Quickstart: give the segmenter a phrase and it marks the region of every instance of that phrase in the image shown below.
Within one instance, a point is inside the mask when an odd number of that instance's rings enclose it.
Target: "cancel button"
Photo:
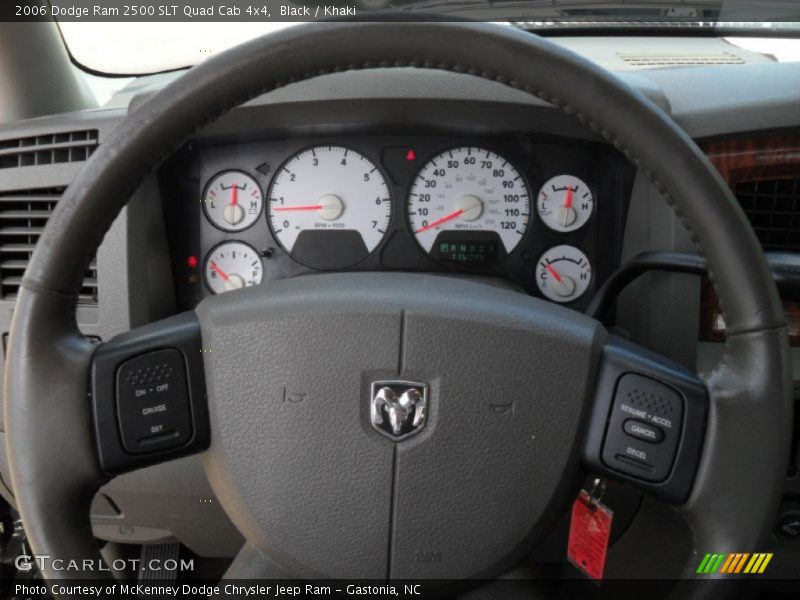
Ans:
[[[660,443],[664,438],[664,433],[662,429],[654,425],[635,419],[627,419],[622,426],[625,433],[635,438],[652,443]]]

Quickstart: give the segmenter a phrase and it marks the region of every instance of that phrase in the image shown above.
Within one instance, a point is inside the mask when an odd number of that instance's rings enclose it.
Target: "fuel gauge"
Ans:
[[[204,270],[206,284],[214,294],[222,293],[260,284],[263,277],[263,266],[259,254],[250,246],[241,242],[225,242],[212,249],[206,257]]]
[[[559,245],[548,250],[540,257],[536,270],[536,282],[539,289],[544,296],[551,300],[561,303],[571,302],[584,294],[590,285],[592,277],[592,267],[586,255],[578,248],[568,245]]]

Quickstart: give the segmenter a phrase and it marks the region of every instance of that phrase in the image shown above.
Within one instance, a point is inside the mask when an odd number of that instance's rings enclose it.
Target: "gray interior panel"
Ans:
[[[66,113],[98,106],[94,96],[72,63],[57,27],[9,20],[9,22],[0,22],[0,124],[11,123],[40,116]],[[13,60],[20,55],[25,55],[25,61]],[[29,72],[35,72],[37,76],[29,76]]]
[[[700,277],[660,272],[652,272],[641,277],[620,294],[617,306],[617,326],[629,334],[634,341],[672,358],[690,368],[694,368],[696,341],[699,323]],[[646,177],[639,175],[632,193],[624,239],[622,262],[626,261],[640,253],[652,250],[669,250],[680,252],[697,253],[697,249],[680,220],[658,191]]]
[[[788,63],[767,63],[735,65],[708,66],[680,69],[650,70],[642,74],[663,89],[671,105],[673,118],[693,137],[700,138],[740,132],[748,132],[796,126],[800,123],[800,112],[797,107],[800,96],[800,62]]]

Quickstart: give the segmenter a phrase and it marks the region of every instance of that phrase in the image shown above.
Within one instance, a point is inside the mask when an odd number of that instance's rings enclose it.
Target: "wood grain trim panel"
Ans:
[[[779,179],[800,178],[800,132],[787,132],[785,133],[732,138],[712,141],[700,144],[703,150],[733,191],[738,183]],[[699,338],[703,341],[724,341],[724,331],[719,309],[713,287],[704,276],[701,288],[701,309]],[[792,346],[800,346],[800,304],[789,302],[783,302],[789,324],[790,338]]]

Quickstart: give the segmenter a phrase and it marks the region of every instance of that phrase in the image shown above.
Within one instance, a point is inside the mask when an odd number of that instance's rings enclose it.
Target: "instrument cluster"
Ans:
[[[188,235],[180,251],[203,258],[194,262],[201,272],[193,274],[191,264],[178,290],[184,304],[195,305],[204,295],[223,293],[303,273],[345,270],[400,270],[465,273],[502,277],[543,298],[581,308],[597,284],[597,275],[614,267],[619,257],[618,239],[633,173],[614,151],[598,143],[543,139],[396,138],[362,136],[332,140],[298,140],[212,146],[194,150],[195,177],[184,177],[182,195],[195,188],[199,203],[198,235]]]

